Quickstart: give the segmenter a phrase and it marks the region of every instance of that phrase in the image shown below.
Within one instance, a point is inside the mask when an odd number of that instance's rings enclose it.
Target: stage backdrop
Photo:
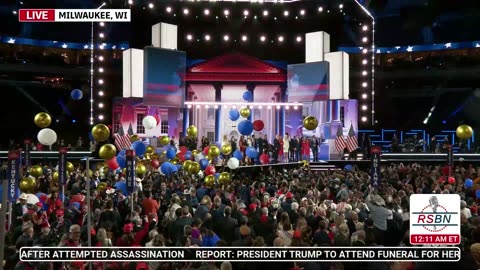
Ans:
[[[171,107],[178,108],[183,107],[184,102],[185,90],[186,56],[186,52],[149,47],[144,48],[144,90],[143,101],[144,105],[149,105],[165,107]]]
[[[325,61],[321,61],[319,62],[315,62],[303,64],[288,65],[288,89],[287,96],[288,102],[307,102],[329,100],[329,63]]]

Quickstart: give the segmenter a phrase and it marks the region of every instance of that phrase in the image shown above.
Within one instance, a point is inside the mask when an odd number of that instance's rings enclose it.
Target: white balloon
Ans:
[[[145,116],[147,117],[143,118],[142,123],[145,128],[145,129],[149,130],[154,129],[157,125],[156,119],[152,116]]]
[[[228,160],[227,165],[230,169],[234,169],[238,168],[240,163],[238,159],[234,157],[233,157]]]
[[[40,130],[37,136],[38,141],[42,144],[48,146],[50,146],[54,144],[57,140],[57,135],[55,131],[51,129],[47,128],[45,128]]]
[[[199,171],[199,173],[197,174],[199,178],[203,178],[204,176],[204,175],[203,171]]]
[[[205,158],[204,154],[202,153],[198,153],[195,157],[195,161],[198,162],[202,159]]]

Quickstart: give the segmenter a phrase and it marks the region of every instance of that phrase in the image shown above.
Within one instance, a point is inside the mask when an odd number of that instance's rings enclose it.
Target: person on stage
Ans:
[[[318,162],[318,156],[319,144],[319,140],[315,137],[317,136],[313,135],[310,141],[310,147],[312,151],[313,156],[313,160],[314,162]]]
[[[291,138],[290,137],[289,148],[289,152],[290,161],[295,162],[299,161],[298,160],[297,151],[298,145],[296,136],[295,136]]]
[[[280,149],[281,147],[283,151],[283,148],[280,142],[280,135],[277,134],[275,137],[273,144],[273,161],[274,163],[278,163],[278,158]]]
[[[285,163],[288,163],[290,160],[290,141],[290,137],[288,133],[286,133],[283,142],[284,160]]]
[[[284,160],[284,142],[283,138],[279,135],[278,134],[278,139],[280,146],[278,152],[279,157],[279,161],[283,162]]]
[[[310,161],[310,144],[308,138],[304,137],[302,139],[301,145],[302,159],[308,161]]]

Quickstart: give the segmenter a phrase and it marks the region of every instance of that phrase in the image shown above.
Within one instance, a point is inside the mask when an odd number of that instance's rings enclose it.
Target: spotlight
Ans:
[[[361,119],[362,122],[366,122],[367,121],[367,117],[363,116]]]
[[[260,38],[261,43],[262,42],[265,42],[266,41],[266,37],[262,35]]]
[[[301,36],[297,36],[296,39],[297,42],[301,42],[302,41],[302,37]]]
[[[363,95],[362,93],[362,98],[365,99],[367,99],[368,96],[365,92]]]
[[[341,9],[343,9],[344,5],[342,4],[340,4],[339,7]]]
[[[296,104],[294,107],[294,110],[297,110],[298,108],[298,106]]]
[[[103,103],[99,103],[98,106],[99,108],[103,108],[104,106],[104,104]]]
[[[248,16],[249,15],[249,11],[248,10],[244,10],[243,14],[244,16]]]
[[[284,13],[283,13],[285,17],[289,16],[289,11],[287,10],[285,10]]]
[[[367,82],[363,82],[362,85],[362,87],[367,87]]]
[[[104,33],[99,33],[99,37],[102,38],[104,38],[104,36],[105,38]]]
[[[100,22],[99,24],[101,27],[105,26],[105,23],[104,22]]]
[[[133,4],[133,0],[129,0],[128,3],[130,5],[132,5]]]
[[[223,39],[226,41],[228,41],[229,40],[229,36],[228,35],[224,35]]]
[[[246,39],[248,39],[246,35],[243,35],[241,38],[243,42],[244,40],[244,42],[248,40]]]
[[[362,48],[362,53],[365,54],[369,53],[368,52],[368,49],[364,48],[363,50]]]
[[[267,109],[271,109],[271,106],[268,106]]]
[[[362,107],[361,107],[363,111],[367,110],[367,105],[362,105]]]
[[[153,3],[149,3],[148,6],[151,10],[152,9],[154,8],[154,4]]]
[[[188,15],[189,14],[189,10],[188,9],[184,9],[183,11],[184,15]]]
[[[190,105],[187,105],[187,108],[190,108],[188,109],[192,108],[192,105],[188,104]]]
[[[196,108],[199,109],[200,107],[200,105],[196,105]]]
[[[227,16],[229,15],[229,10],[227,9],[224,10],[224,15]]]
[[[368,30],[368,26],[366,25],[365,24],[362,28],[363,31],[367,31]]]
[[[300,15],[303,15],[301,16],[305,15],[306,11],[303,9],[301,10],[300,11]]]
[[[194,37],[190,34],[187,35],[187,40],[191,41],[193,38]]]
[[[104,83],[103,79],[99,79],[98,82],[99,84],[103,84]]]
[[[362,64],[365,65],[369,62],[365,59],[363,61],[362,59]]]
[[[104,96],[104,92],[103,91],[99,91],[98,94],[100,96]]]
[[[209,105],[205,105],[205,108],[208,109],[209,109]]]
[[[210,13],[211,12],[207,9],[204,10],[204,15],[207,15],[207,17]]]
[[[286,106],[285,109],[288,110],[290,109],[290,106]]]
[[[103,115],[99,115],[98,118],[99,120],[103,120],[104,118],[104,116]]]
[[[369,75],[368,74],[368,72],[366,71],[362,71],[362,75],[365,76]]]
[[[208,41],[210,41],[211,38],[210,35],[206,34],[205,36],[205,40]]]
[[[263,12],[263,16],[268,16],[269,13],[268,10],[264,10]]]
[[[362,40],[365,44],[368,40],[368,38],[367,37],[363,37]]]
[[[101,73],[105,72],[103,71],[105,70],[101,67],[97,70]]]
[[[283,42],[284,41],[284,37],[283,36],[279,36],[278,39],[279,42]]]
[[[323,7],[319,7],[318,10],[319,12],[323,12]]]
[[[166,11],[167,13],[171,13],[172,11],[172,9],[169,5],[167,8],[166,6]]]
[[[214,108],[217,109],[220,107],[218,105],[214,105]]]
[[[279,109],[282,107],[279,105],[277,105],[276,108]]]

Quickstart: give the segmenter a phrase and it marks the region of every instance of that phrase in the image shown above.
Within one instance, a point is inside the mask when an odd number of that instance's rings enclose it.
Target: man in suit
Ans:
[[[214,223],[214,231],[216,231],[219,237],[224,240],[228,242],[229,244],[236,240],[234,237],[234,231],[238,224],[237,220],[231,217],[232,210],[230,206],[226,206],[224,210],[224,217],[221,217],[218,221]]]
[[[297,146],[295,156],[296,154],[296,158],[295,162],[297,162],[301,160],[302,158],[302,141],[303,137],[296,137],[296,142]]]
[[[274,142],[273,157],[273,162],[276,163],[278,162],[278,156],[280,148],[282,147],[279,140],[280,136],[280,135],[277,134],[275,137]]]
[[[261,155],[262,154],[264,149],[263,146],[263,135],[261,132],[259,136],[256,140],[256,146],[257,146],[259,151],[259,155]]]
[[[297,151],[298,145],[296,136],[292,136],[289,142],[290,160],[293,162],[297,162],[298,160]]]
[[[313,156],[313,160],[314,162],[318,162],[318,156],[319,144],[319,140],[315,137],[317,136],[313,135],[310,141],[310,147],[312,150]]]
[[[27,204],[28,196],[24,193],[22,193],[19,198],[19,202],[14,205],[12,210],[13,212],[13,223],[14,227],[21,226],[22,226],[22,216],[27,213],[32,206],[31,204]]]

